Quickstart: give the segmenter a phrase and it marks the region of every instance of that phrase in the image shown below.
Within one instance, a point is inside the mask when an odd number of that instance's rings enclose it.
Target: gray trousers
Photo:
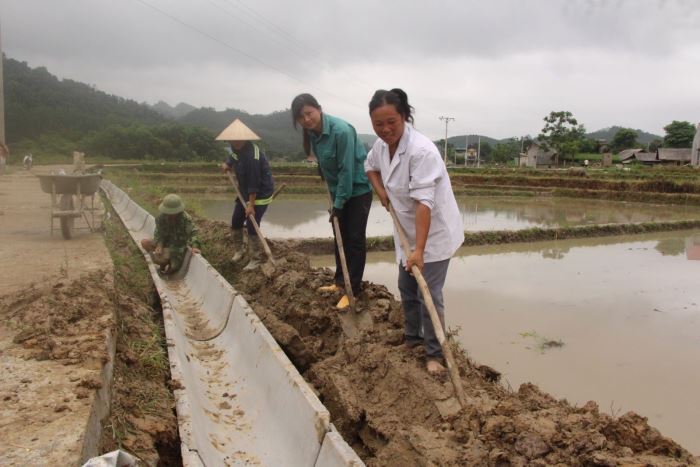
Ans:
[[[437,339],[433,325],[428,311],[424,304],[422,296],[416,279],[406,271],[403,265],[399,264],[399,272],[398,285],[401,296],[405,319],[405,338],[407,345],[412,346],[424,343],[426,351],[426,356],[430,358],[443,358],[441,345]],[[444,316],[444,303],[442,291],[446,277],[450,259],[441,261],[425,263],[422,274],[428,286],[443,329],[445,331]]]

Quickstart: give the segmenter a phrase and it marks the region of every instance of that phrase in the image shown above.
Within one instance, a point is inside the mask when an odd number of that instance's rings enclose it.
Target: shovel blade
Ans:
[[[342,329],[344,334],[349,338],[355,338],[363,331],[371,330],[373,326],[373,320],[371,314],[367,311],[356,312],[351,309],[350,310],[341,312],[339,314]]]

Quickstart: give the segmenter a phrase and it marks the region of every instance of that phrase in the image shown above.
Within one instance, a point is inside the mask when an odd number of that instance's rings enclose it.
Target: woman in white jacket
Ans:
[[[407,257],[403,254],[396,229],[394,229],[394,241],[399,269],[398,281],[405,317],[405,341],[407,346],[412,347],[423,344],[426,350],[428,372],[433,374],[444,372],[442,351],[415,279],[409,272],[415,264],[421,271],[428,285],[444,331],[444,304],[442,292],[450,259],[464,240],[463,226],[446,168],[437,148],[431,140],[414,129],[412,111],[406,93],[400,89],[376,91],[369,105],[370,116],[374,130],[378,137],[366,159],[365,168],[369,179],[383,206],[392,205],[400,222],[407,234],[411,250]]]

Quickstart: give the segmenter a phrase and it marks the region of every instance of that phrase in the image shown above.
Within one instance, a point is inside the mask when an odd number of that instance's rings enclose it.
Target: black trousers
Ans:
[[[342,216],[338,219],[347,266],[353,294],[357,295],[361,290],[361,286],[366,260],[366,227],[372,200],[372,191],[365,194],[350,198],[345,204],[342,211]],[[335,246],[335,260],[336,264],[335,283],[339,286],[344,286],[344,278],[336,241]]]
[[[245,209],[239,200],[235,200],[234,210],[232,215],[231,226],[232,229],[241,229],[245,226],[250,237],[256,237],[257,234],[252,224],[245,215]],[[261,220],[269,205],[254,205],[254,216],[258,226],[260,226]]]

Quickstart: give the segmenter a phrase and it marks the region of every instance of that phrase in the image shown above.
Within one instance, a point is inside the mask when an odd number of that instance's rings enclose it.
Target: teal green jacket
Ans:
[[[367,156],[364,145],[358,137],[355,129],[342,119],[323,113],[322,117],[323,127],[321,135],[317,135],[313,132],[309,132],[309,138],[323,175],[330,190],[335,208],[342,209],[346,201],[350,198],[365,194],[372,190],[364,169],[364,162]]]

